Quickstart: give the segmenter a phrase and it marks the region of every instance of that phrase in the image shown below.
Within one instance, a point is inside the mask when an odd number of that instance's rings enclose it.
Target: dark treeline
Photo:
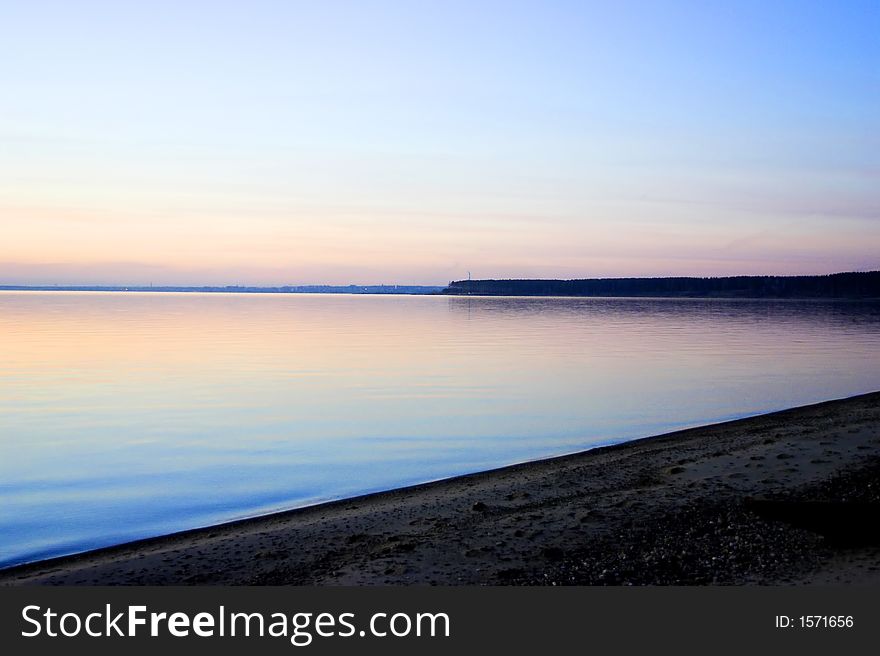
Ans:
[[[455,295],[531,296],[676,297],[759,298],[880,298],[880,271],[841,273],[819,276],[744,276],[707,278],[687,277],[583,279],[577,280],[470,280],[454,281],[441,293]]]

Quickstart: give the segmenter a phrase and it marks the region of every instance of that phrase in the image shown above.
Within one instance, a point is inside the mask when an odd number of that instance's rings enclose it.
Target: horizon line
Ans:
[[[370,288],[393,289],[443,289],[455,283],[463,282],[498,281],[547,281],[636,280],[678,279],[698,279],[702,280],[744,278],[821,278],[842,275],[880,273],[880,269],[842,271],[823,274],[742,274],[718,276],[710,275],[607,276],[587,278],[470,278],[450,281],[444,284],[376,283],[355,283],[341,284],[317,283],[262,285],[232,284],[208,284],[196,285],[174,284],[128,284],[114,283],[94,284],[82,283],[22,284],[0,284],[0,291],[24,291],[28,290],[41,291],[140,291],[237,290],[263,290],[267,291],[318,288],[331,289]]]

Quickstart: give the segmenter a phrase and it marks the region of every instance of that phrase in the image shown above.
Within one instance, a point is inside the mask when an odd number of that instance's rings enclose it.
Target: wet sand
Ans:
[[[880,392],[684,431],[576,454],[124,545],[0,571],[0,584],[120,584],[124,585],[219,584],[746,584],[880,583],[880,409]]]

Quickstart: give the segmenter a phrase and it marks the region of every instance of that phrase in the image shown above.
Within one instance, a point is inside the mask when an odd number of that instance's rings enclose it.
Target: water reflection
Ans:
[[[559,453],[678,428],[880,388],[880,304],[836,302],[357,296],[50,293],[0,292],[0,563],[11,563]]]

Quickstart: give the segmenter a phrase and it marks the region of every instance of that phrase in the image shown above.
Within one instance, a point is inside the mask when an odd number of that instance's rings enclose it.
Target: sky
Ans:
[[[467,277],[496,278],[827,273],[880,267],[880,1],[628,1],[370,1],[57,2],[0,0],[0,284],[440,284]]]

